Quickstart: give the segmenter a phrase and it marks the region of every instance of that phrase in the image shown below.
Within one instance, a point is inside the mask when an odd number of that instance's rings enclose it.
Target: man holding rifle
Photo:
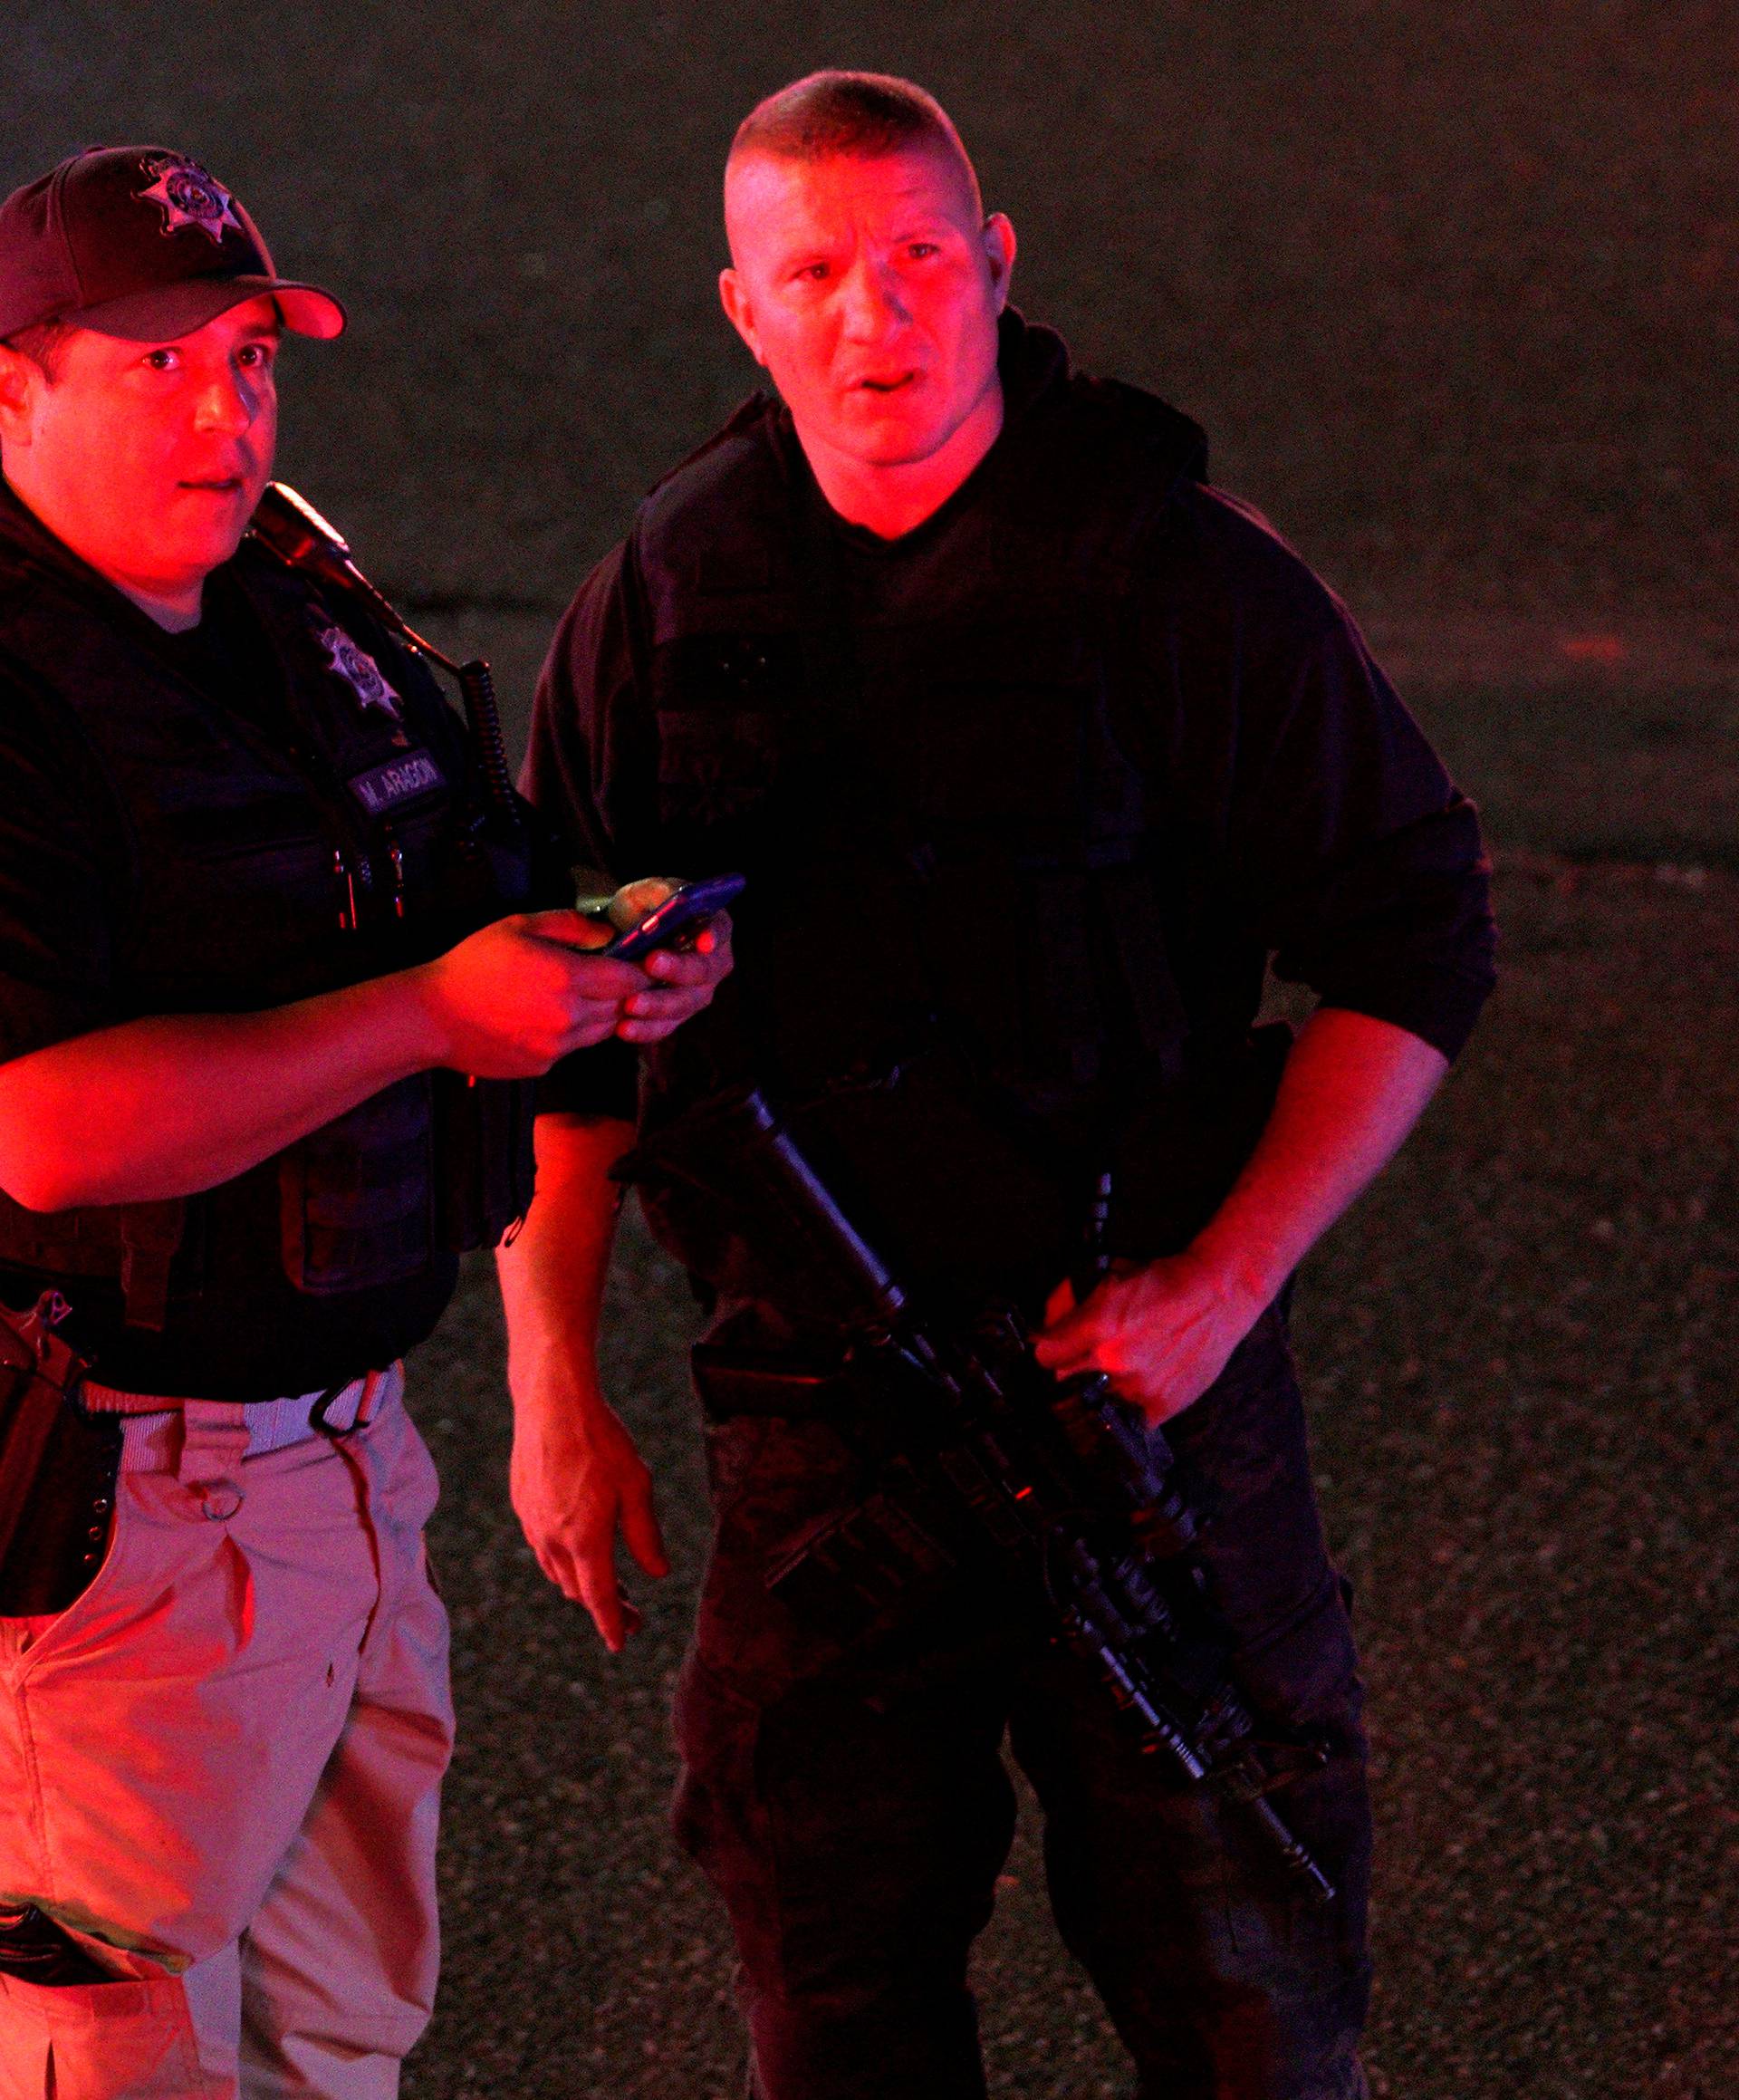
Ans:
[[[1014,1828],[1004,1735],[1040,1795],[1058,1925],[1093,1979],[1153,2100],[1350,2100],[1361,2093],[1369,1822],[1353,1640],[1316,1514],[1283,1308],[1293,1267],[1400,1144],[1469,1032],[1492,981],[1492,927],[1476,824],[1337,602],[1257,515],[1207,484],[1201,431],[1150,396],[1071,371],[1062,342],[1007,307],[1014,229],[985,210],[955,128],[921,90],[879,75],[821,73],[772,96],[740,128],[726,168],[725,311],[773,383],[658,486],[569,612],[540,689],[526,789],[597,862],[746,872],[737,972],[706,1018],[649,1056],[634,1161],[653,1222],[716,1315],[695,1370],[708,1420],[718,1533],[677,1701],[678,1832],[730,1907],[759,2100],[966,2100],[985,2091],[966,1967]],[[1275,1871],[1242,1801],[1161,1768],[1031,1586],[965,1565],[917,1617],[842,1653],[788,1580],[876,1486],[908,1392],[789,1231],[789,1206],[693,1163],[717,1106],[763,1088],[914,1298],[948,1319],[1013,1302],[1058,1379],[1096,1376],[1176,1450],[1241,1703],[1254,1718],[1279,1817],[1336,1895]],[[524,1236],[504,1258],[517,1419],[516,1502],[543,1564],[620,1643],[614,1536],[654,1570],[661,1558],[644,1469],[599,1392],[591,1348],[619,1158],[632,1138],[628,1078],[601,1057],[546,1098],[539,1151],[559,1165]],[[1321,999],[1298,1038],[1253,1028],[1268,955]]]
[[[513,795],[485,712],[468,737],[383,603],[345,572],[317,524],[269,488],[281,337],[338,335],[344,315],[330,294],[281,277],[238,200],[185,155],[131,146],[80,153],[0,205],[0,2093],[8,2100],[218,2100],[240,2092],[387,2100],[433,2002],[435,1812],[451,1738],[445,1616],[422,1557],[435,1475],[402,1402],[401,1354],[430,1332],[454,1289],[461,1250],[496,1240],[530,1201],[530,1085],[554,1063],[606,1039],[656,1040],[706,1002],[729,951],[629,963],[589,953],[610,934],[557,904],[572,891]]]

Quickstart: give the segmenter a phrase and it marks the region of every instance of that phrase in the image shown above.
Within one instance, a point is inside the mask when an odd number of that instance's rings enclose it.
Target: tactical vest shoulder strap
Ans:
[[[690,477],[692,470],[712,454],[763,422],[773,406],[773,397],[764,390],[757,390],[741,401],[724,424],[656,481],[647,494],[649,502],[668,487]]]
[[[789,588],[789,494],[783,463],[773,439],[773,403],[759,392],[745,401],[724,426],[655,486],[638,511],[631,539],[655,609],[668,607],[674,599],[764,599]]]

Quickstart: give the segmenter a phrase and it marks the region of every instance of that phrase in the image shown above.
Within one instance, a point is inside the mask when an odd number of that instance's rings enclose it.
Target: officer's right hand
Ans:
[[[431,1019],[436,1063],[488,1079],[538,1077],[569,1052],[600,1042],[615,1033],[629,995],[646,991],[649,979],[639,966],[589,953],[610,941],[614,930],[568,909],[508,917],[484,928],[415,973]]]

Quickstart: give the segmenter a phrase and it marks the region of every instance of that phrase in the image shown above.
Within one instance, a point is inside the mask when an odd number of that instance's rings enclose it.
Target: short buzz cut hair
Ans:
[[[912,148],[929,148],[956,168],[966,182],[975,216],[983,217],[982,196],[975,171],[952,120],[933,96],[917,84],[899,77],[861,71],[825,70],[808,74],[764,99],[746,117],[735,133],[726,169],[749,154],[763,154],[785,160],[813,162],[835,157],[876,159]]]

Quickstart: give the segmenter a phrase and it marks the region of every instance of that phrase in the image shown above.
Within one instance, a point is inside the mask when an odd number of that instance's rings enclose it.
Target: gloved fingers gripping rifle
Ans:
[[[1034,1358],[1022,1321],[996,1308],[968,1331],[941,1326],[921,1316],[903,1283],[849,1218],[764,1095],[748,1087],[697,1110],[677,1149],[653,1148],[657,1166],[725,1187],[739,1207],[800,1245],[834,1276],[852,1311],[854,1357],[880,1364],[877,1383],[920,1399],[930,1425],[920,1443],[893,1459],[870,1497],[807,1534],[768,1575],[769,1590],[843,1646],[870,1643],[911,1620],[958,1563],[963,1531],[1043,1586],[1069,1645],[1091,1663],[1149,1751],[1166,1755],[1183,1776],[1247,1806],[1256,1830],[1298,1888],[1316,1903],[1333,1901],[1334,1886],[1265,1797],[1298,1768],[1322,1762],[1314,1746],[1289,1747],[1277,1758],[1262,1740],[1230,1673],[1231,1641],[1215,1610],[1193,1514],[1165,1438],[1145,1431],[1100,1375],[1060,1383]]]
[[[489,664],[480,658],[456,662],[416,631],[358,567],[343,537],[305,498],[283,483],[268,482],[249,527],[255,537],[287,566],[360,597],[381,623],[422,656],[457,679],[491,819],[505,834],[516,838],[524,827],[507,764]]]

